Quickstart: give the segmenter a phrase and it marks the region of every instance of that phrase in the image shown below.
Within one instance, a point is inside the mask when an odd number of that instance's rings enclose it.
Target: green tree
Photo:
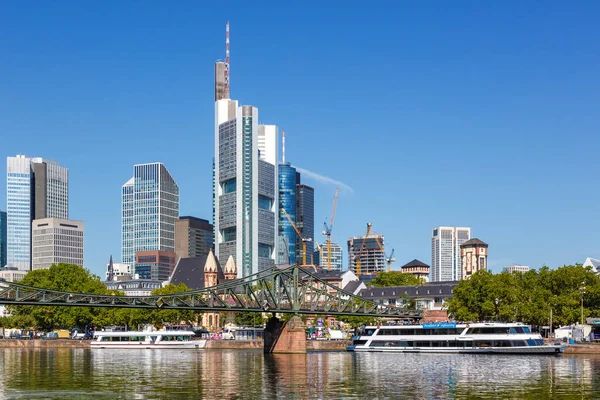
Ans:
[[[382,287],[405,286],[409,286],[418,285],[422,283],[420,279],[411,274],[407,273],[403,273],[398,271],[391,271],[389,272],[379,272],[376,277],[376,278],[371,281],[370,285],[374,287]]]
[[[235,324],[238,326],[261,326],[264,322],[263,312],[236,312],[235,315]]]
[[[149,316],[150,322],[156,326],[165,324],[166,323],[175,323],[186,322],[188,323],[197,322],[197,317],[202,313],[189,310],[172,310],[153,310]],[[181,282],[179,285],[169,284],[164,287],[152,291],[151,295],[154,296],[168,295],[190,291],[191,289]]]
[[[72,264],[61,263],[53,265],[49,268],[31,271],[27,274],[20,283],[26,285],[66,292],[98,294],[108,294],[108,290],[98,277],[82,267]],[[77,307],[63,306],[59,307],[47,306],[10,306],[9,311],[17,322],[25,318],[32,318],[33,326],[43,330],[51,330],[57,328],[67,328],[91,326],[95,324],[97,318],[104,319],[104,314],[108,312],[106,309],[85,307]]]

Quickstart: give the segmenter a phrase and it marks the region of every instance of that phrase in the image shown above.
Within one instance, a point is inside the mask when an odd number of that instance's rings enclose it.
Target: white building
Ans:
[[[130,279],[134,278],[134,272],[132,266],[128,264],[122,263],[112,263],[112,279],[110,279],[110,271],[111,263],[107,264],[106,280],[112,280],[116,281],[126,279]]]
[[[461,279],[462,275],[462,268],[460,246],[471,238],[471,229],[467,227],[449,227],[441,226],[432,230],[432,249],[431,282],[457,281]]]
[[[7,157],[7,266],[25,270],[31,270],[31,224],[34,219],[51,218],[50,217],[68,219],[68,169],[49,159],[27,157],[22,154],[15,157]]]
[[[511,273],[516,272],[520,272],[524,273],[530,270],[529,266],[514,264],[516,265],[512,265],[504,267],[503,270],[505,272]]]
[[[214,200],[215,252],[219,260],[227,260],[231,254],[238,266],[238,276],[241,277],[256,273],[274,266],[277,254],[278,197],[277,146],[277,126],[258,125],[258,108],[251,106],[238,106],[238,101],[217,97],[215,104],[215,139]],[[215,84],[219,85],[219,77],[215,76]],[[219,67],[214,69],[219,73]]]
[[[11,267],[13,268],[8,267],[0,269],[0,279],[1,281],[10,282],[18,282],[24,278],[27,273],[27,271],[19,270],[17,268]]]
[[[32,270],[47,268],[54,264],[65,263],[75,264],[80,266],[84,266],[84,223],[81,221],[77,221],[55,218],[46,218],[32,221]]]

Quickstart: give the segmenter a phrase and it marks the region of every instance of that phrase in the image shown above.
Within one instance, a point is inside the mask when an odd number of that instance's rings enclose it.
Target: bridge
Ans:
[[[7,282],[0,282],[0,304],[7,305],[101,307],[156,309],[177,309],[210,312],[260,312],[306,314],[324,314],[336,316],[365,316],[381,318],[422,318],[421,310],[410,310],[394,306],[378,304],[359,297],[313,275],[309,269],[295,265],[282,269],[275,268],[239,279],[228,280],[219,285],[202,289],[168,295],[150,296],[125,296],[69,292],[45,289]],[[280,323],[272,328],[280,335],[284,327]],[[299,318],[293,318],[292,327],[299,328]]]

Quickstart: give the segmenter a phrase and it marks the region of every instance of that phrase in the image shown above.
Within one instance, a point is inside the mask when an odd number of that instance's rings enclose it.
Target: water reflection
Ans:
[[[316,353],[304,355],[264,355],[258,351],[216,351],[77,349],[0,349],[0,399],[154,399],[177,398],[271,399],[338,398],[356,399],[371,398],[502,398],[506,399],[593,398],[600,390],[600,377],[596,372],[600,367],[600,357],[586,356],[541,357],[537,356],[463,355]]]

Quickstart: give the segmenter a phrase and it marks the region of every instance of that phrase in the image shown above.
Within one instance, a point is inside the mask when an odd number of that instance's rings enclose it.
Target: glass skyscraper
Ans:
[[[31,224],[34,219],[51,218],[57,218],[68,219],[68,170],[52,160],[40,158],[31,158],[20,154],[15,157],[7,157],[7,265],[22,270],[31,270]]]
[[[300,183],[300,174],[297,172],[296,199],[296,225],[304,238],[312,240],[306,243],[306,257],[307,263],[311,264],[314,251],[314,189],[311,187]],[[301,239],[297,236],[296,245],[296,260],[301,261],[303,257],[303,248]]]
[[[470,228],[466,227],[447,227],[441,226],[432,230],[432,261],[430,273],[431,277],[430,282],[459,281],[462,277],[462,267],[460,249],[460,245],[469,240],[471,235]]]
[[[7,260],[7,213],[3,211],[0,211],[0,268],[6,266]]]
[[[296,223],[296,175],[298,171],[288,163],[284,163],[279,165],[278,173],[279,177],[278,181],[279,187],[279,239],[280,246],[278,264],[295,264],[299,261],[296,257],[296,247],[297,235],[295,229],[286,217],[282,209],[288,214],[294,223]],[[310,261],[309,257],[306,262]]]
[[[175,222],[179,216],[179,190],[176,183],[162,162],[134,165],[134,177],[124,184],[122,188],[122,262],[135,267],[135,253],[142,251],[159,250],[174,253],[175,249]]]

